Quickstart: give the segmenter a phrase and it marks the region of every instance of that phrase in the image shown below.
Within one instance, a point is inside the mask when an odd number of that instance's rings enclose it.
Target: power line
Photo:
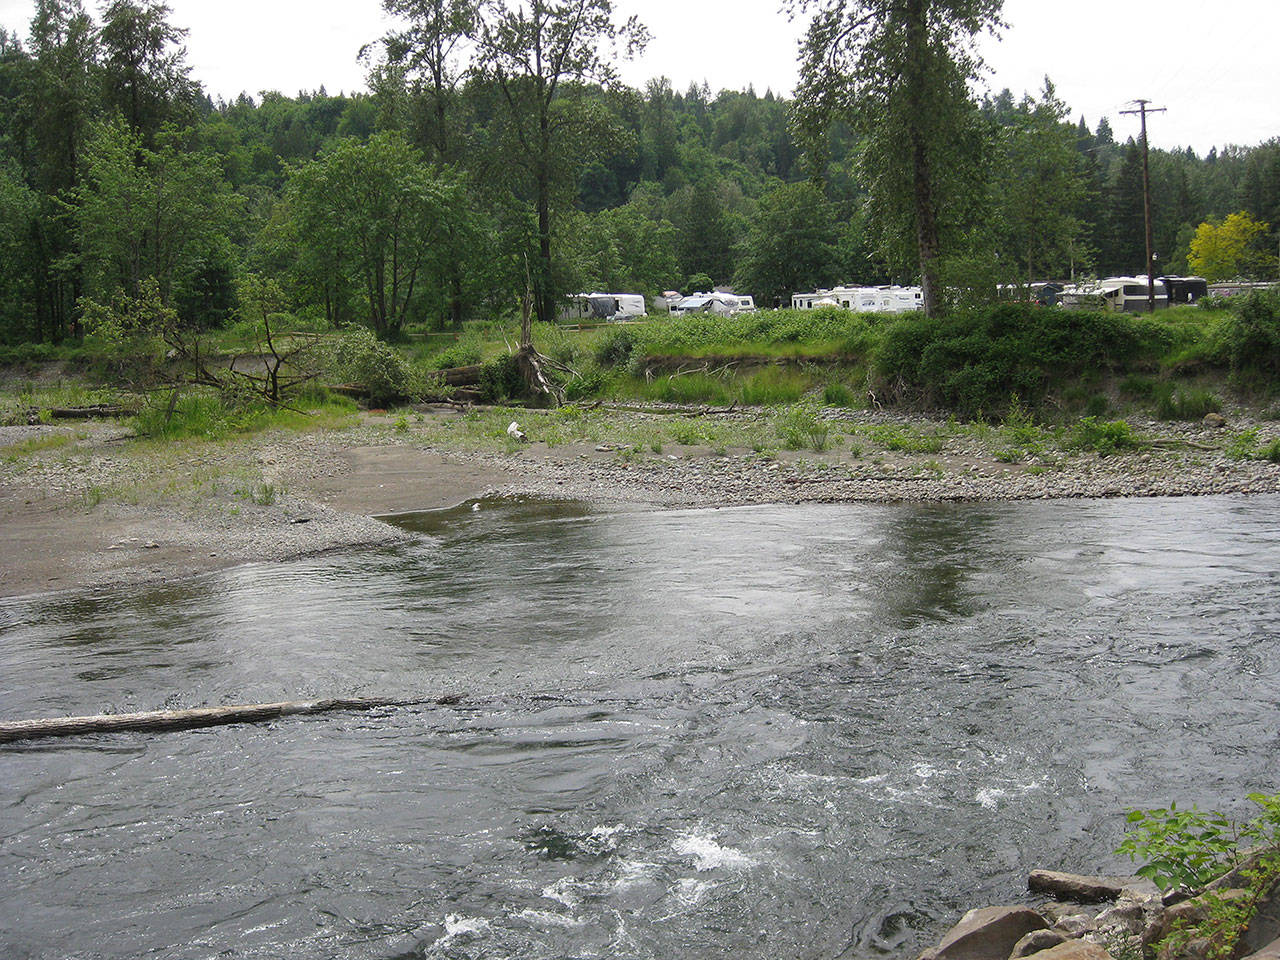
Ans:
[[[1141,132],[1144,210],[1148,286],[1148,305],[1150,314],[1155,312],[1153,233],[1150,192],[1147,127],[1146,118],[1148,113],[1159,113],[1166,112],[1166,108],[1152,108],[1147,105],[1152,101],[1144,99],[1138,99],[1131,102],[1138,104],[1138,110],[1120,111],[1125,115],[1141,115]]]

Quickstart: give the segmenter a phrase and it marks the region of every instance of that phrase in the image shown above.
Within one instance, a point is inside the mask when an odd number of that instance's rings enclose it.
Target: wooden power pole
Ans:
[[[1155,312],[1153,234],[1149,174],[1148,145],[1146,118],[1148,113],[1166,112],[1166,108],[1152,108],[1147,105],[1152,101],[1140,99],[1131,102],[1138,104],[1138,109],[1120,112],[1127,115],[1141,115],[1141,135],[1145,234],[1148,288],[1148,308],[1151,313]]]

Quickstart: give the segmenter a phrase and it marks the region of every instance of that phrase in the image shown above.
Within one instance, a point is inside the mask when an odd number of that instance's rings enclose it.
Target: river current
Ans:
[[[564,503],[490,502],[400,520],[422,535],[399,547],[235,569],[176,584],[0,601],[0,720],[318,697],[467,695],[459,702],[161,734],[129,733],[0,747],[0,958],[864,958],[905,955],[935,939],[969,906],[1022,899],[1031,867],[1117,873],[1130,866],[1114,854],[1129,807],[1192,803],[1246,815],[1245,793],[1280,787],[1280,497],[999,504],[795,506],[665,512],[611,511]]]

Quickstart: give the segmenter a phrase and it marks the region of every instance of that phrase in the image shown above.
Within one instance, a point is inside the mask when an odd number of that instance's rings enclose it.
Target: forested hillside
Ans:
[[[238,283],[272,281],[292,314],[318,323],[362,322],[391,337],[408,325],[448,326],[470,318],[509,315],[526,296],[544,320],[562,293],[592,288],[652,293],[730,282],[765,306],[814,285],[914,280],[912,259],[895,253],[869,222],[856,163],[860,145],[840,124],[800,146],[787,100],[767,91],[676,90],[660,78],[637,90],[618,85],[607,53],[589,54],[552,75],[520,74],[520,30],[421,20],[405,34],[369,39],[369,93],[243,94],[231,103],[212,101],[189,74],[181,25],[153,0],[112,0],[95,19],[75,0],[40,0],[34,20],[0,33],[0,341],[57,342],[82,334],[82,318],[125,298],[171,311],[192,327],[223,324],[236,311]],[[984,138],[961,249],[950,256],[948,281],[960,285],[1140,271],[1144,261],[1140,152],[1134,141],[1118,142],[1106,119],[1076,117],[1047,84],[1030,97],[1005,91],[978,104]],[[1181,274],[1211,261],[1187,259],[1198,226],[1227,247],[1213,270],[1275,276],[1280,223],[1280,139],[1251,147],[1151,152],[1156,250],[1165,271]],[[450,30],[480,35],[467,59],[448,44]],[[639,41],[603,16],[595,40]]]

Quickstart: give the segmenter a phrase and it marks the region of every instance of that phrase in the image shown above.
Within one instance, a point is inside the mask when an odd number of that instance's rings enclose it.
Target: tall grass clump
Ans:
[[[1157,419],[1168,421],[1192,421],[1202,419],[1207,413],[1220,411],[1221,405],[1219,400],[1212,392],[1202,389],[1175,389],[1171,384],[1161,384],[1154,390],[1155,404],[1154,412]]]
[[[1043,309],[1021,304],[1002,304],[956,311],[936,319],[914,314],[895,319],[888,327],[872,361],[878,394],[891,400],[950,409],[961,416],[974,416],[997,409],[1016,393],[1031,407],[1039,406],[1050,389],[1085,373],[1123,369],[1143,362],[1154,363],[1170,339],[1158,322],[1116,313]]]
[[[141,409],[134,422],[134,428],[140,436],[170,440],[186,438],[220,439],[234,432],[251,429],[267,418],[268,412],[262,404],[236,404],[215,393],[189,392],[173,398],[163,394],[154,395]]]

